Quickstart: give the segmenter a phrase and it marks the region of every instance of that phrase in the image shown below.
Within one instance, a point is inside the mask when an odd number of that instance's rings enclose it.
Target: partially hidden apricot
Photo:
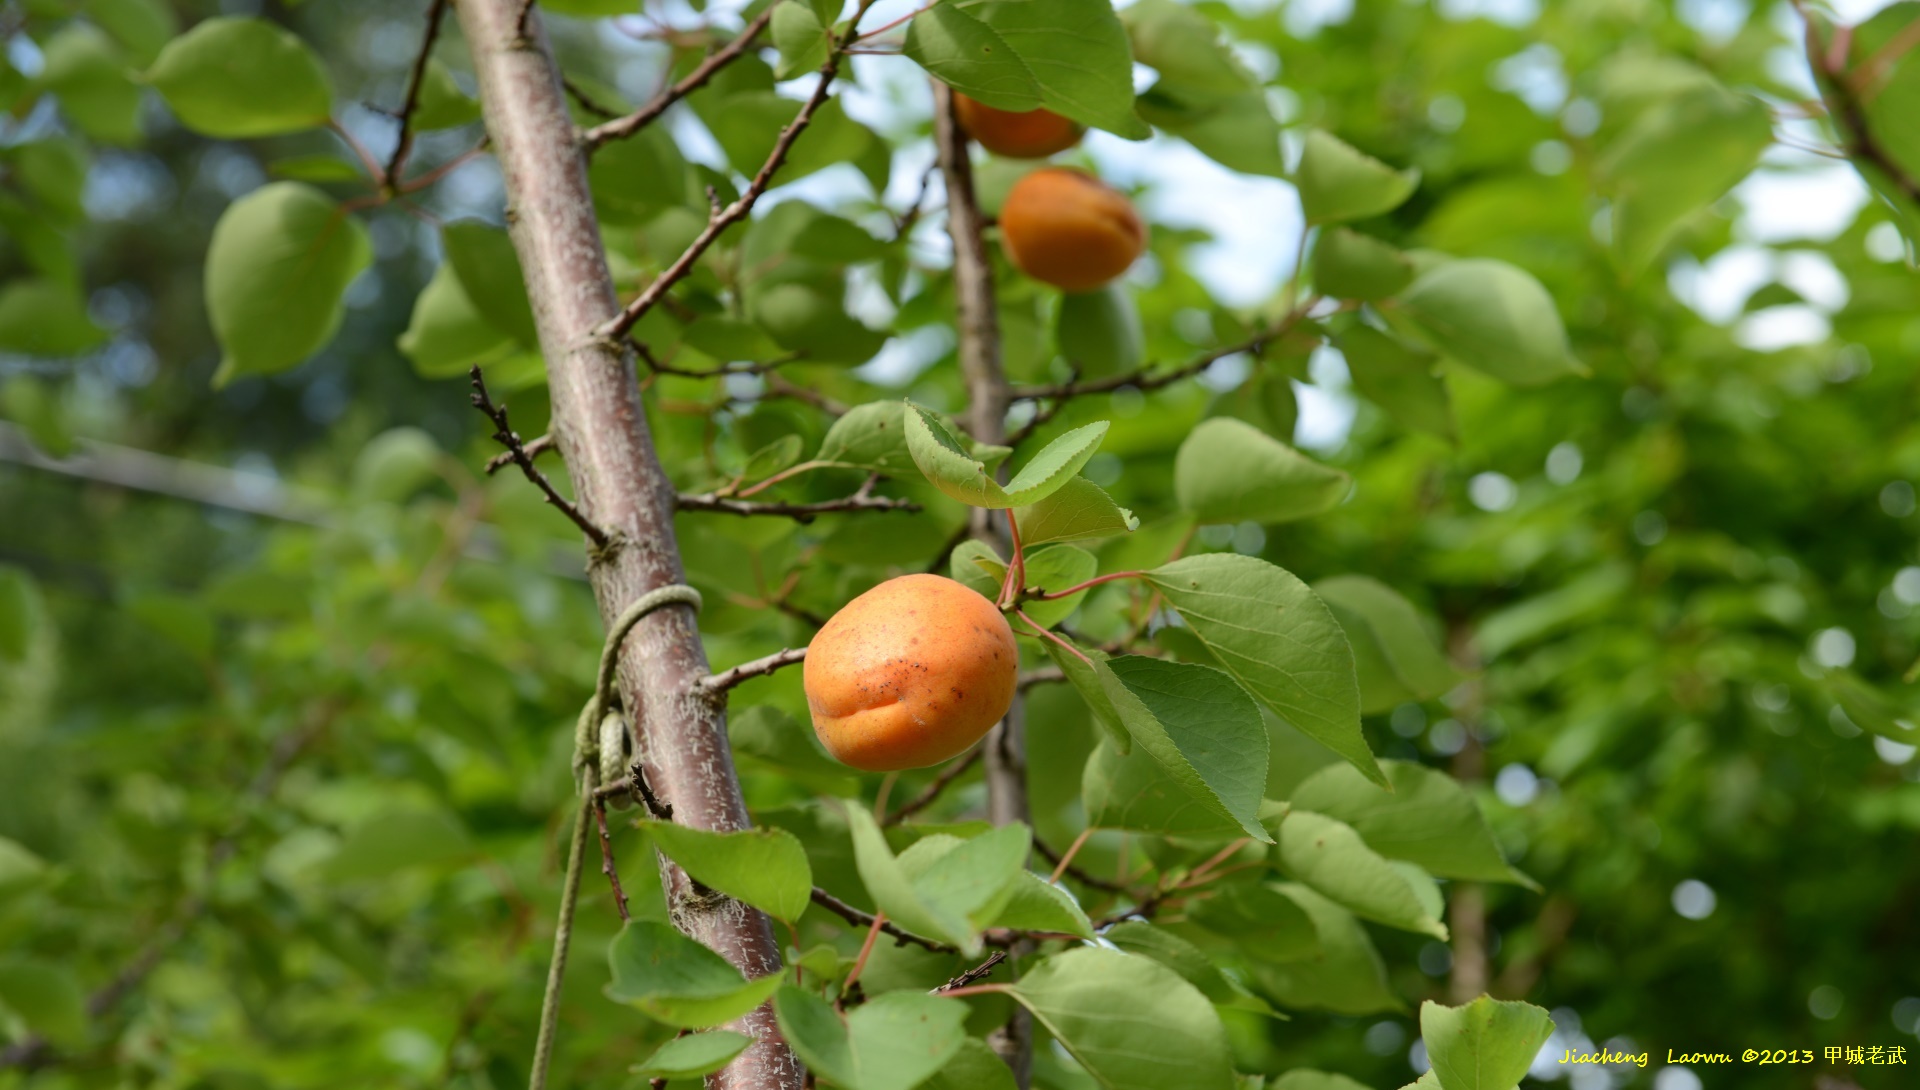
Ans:
[[[1028,173],[1012,186],[1001,208],[998,221],[1004,247],[1011,262],[1027,275],[1068,292],[1087,292],[1101,287],[1123,274],[1146,248],[1146,229],[1128,198],[1088,173],[1068,168],[1045,168]]]
[[[832,756],[851,767],[869,771],[889,771],[930,766],[960,754],[981,738],[1008,711],[1016,686],[1018,653],[1008,621],[988,599],[960,583],[938,575],[916,574],[891,579],[858,596],[835,614],[811,641],[804,663],[804,688],[817,735]]]
[[[955,91],[954,109],[961,128],[968,136],[992,153],[1010,158],[1029,159],[1044,158],[1075,145],[1084,133],[1083,127],[1060,115],[1044,109],[1025,111],[1008,111],[989,106]]]

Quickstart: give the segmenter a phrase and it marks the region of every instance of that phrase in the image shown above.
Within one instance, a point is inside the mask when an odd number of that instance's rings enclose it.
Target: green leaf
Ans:
[[[1087,376],[1094,377],[1123,373],[1138,368],[1145,359],[1145,336],[1139,315],[1128,289],[1116,282],[1096,291],[1064,294],[1056,320],[1056,340],[1060,354]]]
[[[332,881],[343,882],[380,878],[408,868],[445,864],[467,858],[473,851],[472,839],[457,817],[444,809],[407,805],[383,811],[352,828],[324,864],[325,875]]]
[[[842,301],[843,293],[829,293],[812,284],[784,282],[753,293],[749,315],[784,349],[805,354],[810,362],[860,364],[872,358],[886,342],[888,334],[872,330],[847,313]]]
[[[693,102],[735,170],[750,177],[759,171],[772,152],[781,130],[797,116],[802,103],[769,90],[743,91],[710,101],[696,96]],[[837,97],[817,109],[803,139],[797,141],[777,180],[784,185],[832,165],[851,162],[856,164],[882,142],[870,129],[847,116]]]
[[[1355,324],[1335,335],[1335,344],[1345,358],[1355,388],[1407,428],[1435,435],[1452,442],[1457,439],[1450,397],[1445,383],[1434,372],[1434,357],[1413,351],[1389,336],[1365,325]]]
[[[410,360],[416,373],[424,378],[435,379],[462,376],[475,364],[487,365],[510,354],[518,347],[513,338],[486,319],[468,296],[451,264],[443,261],[415,301],[408,327],[398,340],[398,349]]]
[[[1070,934],[1085,939],[1093,939],[1092,923],[1070,893],[1037,874],[1022,870],[1010,885],[1010,896],[993,919],[990,926],[1030,931],[1040,931]]]
[[[1272,840],[1258,818],[1267,770],[1268,737],[1258,710],[1251,698],[1225,673],[1207,666],[1134,656],[1123,656],[1095,665],[1095,670],[1118,715],[1139,747],[1158,762],[1179,785],[1218,813],[1233,820],[1245,834],[1265,843]]]
[[[1228,838],[1244,834],[1239,819],[1222,814],[1218,803],[1196,794],[1174,777],[1161,763],[1144,753],[1119,754],[1110,741],[1103,741],[1090,756],[1083,772],[1082,799],[1089,824],[1100,828],[1125,829],[1162,835],[1201,838]]]
[[[86,136],[104,143],[124,145],[136,143],[140,136],[139,116],[140,95],[118,47],[96,27],[77,20],[66,24],[41,45],[43,66],[36,85],[57,95],[61,110]]]
[[[1174,84],[1171,80],[1161,79],[1136,100],[1141,117],[1159,129],[1184,139],[1199,152],[1234,171],[1283,179],[1288,173],[1282,148],[1281,127],[1273,115],[1264,90],[1250,90],[1224,98],[1212,93]]]
[[[1033,505],[1064,486],[1095,453],[1109,425],[1104,420],[1077,428],[1055,439],[1033,457],[1004,489],[991,476],[981,448],[970,446],[936,416],[909,403],[905,419],[909,454],[925,476],[940,490],[955,499],[973,506],[999,509]]]
[[[436,58],[430,58],[424,73],[418,100],[412,116],[412,126],[417,131],[432,131],[463,126],[481,119],[481,110],[478,102],[461,88],[450,69]]]
[[[149,65],[178,30],[177,19],[170,7],[161,0],[86,0],[83,6],[86,16],[107,32],[125,51],[132,63],[142,66]]]
[[[49,137],[16,146],[5,153],[11,176],[47,214],[65,224],[84,218],[85,212],[82,196],[89,167],[88,153],[78,140],[60,137]]]
[[[908,450],[905,429],[906,404],[900,401],[884,400],[857,405],[836,421],[823,439],[815,460],[832,464],[896,475],[915,466]]]
[[[1282,962],[1255,961],[1251,967],[1260,989],[1284,1006],[1305,1009],[1318,1008],[1352,1016],[1401,1009],[1402,1004],[1389,988],[1383,963],[1359,921],[1348,911],[1316,892],[1293,882],[1273,887],[1303,910],[1311,921],[1318,941],[1311,956]]]
[[[1018,1090],[1010,1068],[983,1040],[969,1037],[961,1041],[961,1046],[942,1069],[921,1085],[920,1090]]]
[[[1218,23],[1201,12],[1170,0],[1139,0],[1120,15],[1129,35],[1135,61],[1156,69],[1163,77],[1185,88],[1224,96],[1253,89],[1259,83],[1222,39]]]
[[[77,1045],[86,1038],[88,1017],[84,998],[77,978],[71,968],[45,960],[15,956],[0,961],[0,1003],[11,1009],[32,1030],[59,1044]]]
[[[1128,509],[1118,506],[1103,489],[1083,477],[1076,476],[1068,480],[1046,497],[1031,505],[1016,508],[1013,513],[1024,544],[1029,547],[1050,542],[1080,540],[1130,533],[1139,527],[1139,519]]]
[[[695,1079],[720,1070],[753,1043],[753,1037],[721,1028],[671,1039],[662,1045],[645,1060],[631,1068],[631,1073],[650,1078],[677,1079]]]
[[[250,138],[295,132],[327,125],[332,111],[332,90],[319,56],[298,37],[277,24],[255,17],[217,17],[205,20],[167,44],[145,76],[185,126],[203,135],[229,139]]]
[[[1920,115],[1920,53],[1910,47],[1915,22],[1920,20],[1920,6],[1908,0],[1888,5],[1854,28],[1848,44],[1851,73],[1875,73],[1867,92],[1859,95],[1866,128],[1906,178],[1920,177],[1920,133],[1916,133],[1910,119]],[[1869,177],[1869,182],[1890,196],[1897,191],[1882,171],[1868,169],[1879,177]],[[1902,199],[1908,215],[1920,214],[1910,199]],[[1857,156],[1853,159],[1857,169],[1868,166]],[[1909,43],[1905,48],[1896,47],[1900,42]]]
[[[1424,623],[1412,605],[1386,585],[1369,577],[1343,574],[1318,581],[1312,588],[1339,620],[1354,651],[1361,690],[1363,713],[1371,714],[1390,710],[1402,702],[1432,699],[1452,689],[1462,678],[1432,641]]]
[[[1174,480],[1177,502],[1201,523],[1275,523],[1311,517],[1337,506],[1352,488],[1350,475],[1311,460],[1252,425],[1229,417],[1216,417],[1201,422],[1181,444],[1175,459]]]
[[[1367,845],[1356,831],[1339,821],[1298,808],[1297,802],[1280,825],[1276,857],[1289,875],[1361,917],[1401,929],[1428,934],[1444,942],[1448,940],[1447,929],[1427,911],[1405,876]]]
[[[976,915],[990,918],[1004,900],[1003,893],[1023,865],[1030,845],[1030,829],[1023,824],[1004,826],[965,842],[951,843],[953,838],[925,838],[896,860],[873,818],[856,802],[844,807],[855,847],[855,864],[877,907],[908,930],[950,943],[972,957],[981,949]]]
[[[1267,1090],[1371,1090],[1367,1086],[1347,1076],[1305,1068],[1297,1068],[1287,1072],[1268,1084]]]
[[[607,223],[635,227],[647,223],[664,209],[686,204],[690,194],[687,163],[666,127],[648,126],[631,136],[601,145],[590,159],[588,173],[596,210]]]
[[[319,190],[298,182],[275,182],[230,204],[214,228],[206,258],[205,292],[211,323],[224,355],[214,382],[220,386],[242,376],[282,372],[306,360],[331,340],[344,315],[343,296],[348,285],[370,264],[372,255],[366,232],[359,221]]]
[[[1352,651],[1337,620],[1304,583],[1285,571],[1260,559],[1232,554],[1211,554],[1180,559],[1147,573],[1147,578],[1207,647],[1250,694],[1297,729],[1341,755],[1375,782],[1386,782],[1361,732],[1358,687]]]
[[[967,1006],[956,1000],[910,991],[891,991],[866,1001],[842,1019],[824,999],[795,987],[782,987],[775,998],[774,1009],[783,1036],[814,1073],[847,1090],[909,1090],[923,1084],[959,1052],[966,1040]]]
[[[916,15],[908,25],[904,51],[938,80],[988,105],[1004,110],[1027,111],[1043,107],[1078,122],[1132,139],[1145,139],[1151,132],[1133,112],[1132,60],[1126,31],[1107,0],[946,0]]]
[[[466,220],[447,224],[440,232],[447,265],[451,266],[464,292],[481,315],[498,330],[514,338],[523,348],[538,348],[538,337],[520,263],[507,232],[480,221]]]
[[[1899,743],[1909,745],[1920,744],[1920,716],[1849,671],[1836,669],[1828,671],[1824,679],[1824,686],[1848,717],[1860,727]]]
[[[766,762],[818,792],[829,795],[854,793],[858,786],[848,768],[827,756],[815,742],[813,732],[785,712],[771,705],[761,705],[730,714],[728,718],[729,742],[734,753]]]
[[[1385,243],[1342,227],[1332,227],[1323,231],[1315,245],[1313,256],[1313,279],[1315,288],[1322,294],[1336,298],[1369,301],[1390,297],[1409,285],[1414,277],[1412,263],[1397,249]]]
[[[802,448],[803,440],[798,434],[790,433],[759,449],[749,456],[740,477],[744,481],[759,481],[793,465],[797,462]]]
[[[1007,566],[1006,562],[997,555],[989,545],[976,539],[970,539],[957,545],[949,559],[949,576],[992,601],[1002,588]]]
[[[687,1028],[705,1029],[733,1020],[760,1005],[779,988],[782,974],[777,971],[749,981],[720,955],[667,924],[634,919],[625,924],[608,947],[611,981],[606,988],[608,998],[634,1006],[658,1021]]]
[[[0,906],[4,906],[8,900],[34,888],[40,884],[47,874],[47,864],[36,855],[12,839],[0,836]],[[7,606],[4,600],[8,583],[6,569],[0,569],[0,640],[5,640],[5,613]],[[0,646],[0,655],[6,654],[5,646]]]
[[[1502,1002],[1483,996],[1461,1007],[1448,1007],[1427,1000],[1420,1007],[1420,1025],[1429,1060],[1443,1090],[1514,1090],[1555,1027],[1547,1011],[1523,1002]]]
[[[1295,180],[1307,221],[1314,225],[1371,218],[1397,208],[1412,194],[1420,179],[1419,170],[1397,171],[1321,130],[1308,132]]]
[[[1191,1090],[1233,1090],[1234,1080],[1226,1032],[1214,1007],[1199,990],[1157,960],[1094,947],[1080,947],[1046,958],[1013,987],[1012,993],[1105,1090],[1164,1090],[1167,1086]]]
[[[1710,81],[1705,81],[1643,111],[1626,130],[1607,146],[1598,163],[1599,183],[1613,200],[1611,225],[1614,254],[1623,268],[1635,272],[1649,265],[1690,215],[1718,199],[1755,168],[1774,136],[1767,104],[1750,96],[1736,93]]]
[[[329,154],[313,154],[276,159],[267,165],[268,174],[276,178],[317,183],[335,183],[356,182],[365,177],[361,168],[337,156]]]
[[[729,833],[711,832],[673,822],[641,821],[660,849],[698,882],[785,921],[797,921],[810,904],[812,874],[803,844],[792,834],[782,829],[755,829]]]
[[[1566,332],[1552,297],[1535,278],[1513,265],[1490,259],[1449,261],[1422,274],[1399,298],[1395,307],[1439,353],[1515,386],[1538,386],[1582,370],[1570,355]]]
[[[73,288],[47,280],[19,278],[0,286],[0,351],[40,357],[60,357],[80,355],[104,343],[108,335],[89,317],[85,300]]]
[[[1239,999],[1240,993],[1202,950],[1170,931],[1143,921],[1127,921],[1109,928],[1102,937],[1125,952],[1149,957],[1172,969],[1215,1004],[1227,1004]]]
[[[1063,434],[1052,441],[1022,467],[1005,488],[1006,507],[1030,506],[1049,496],[1070,481],[1097,451],[1109,427],[1108,421],[1096,421]]]
[[[1315,957],[1321,952],[1316,927],[1306,910],[1278,884],[1226,883],[1213,896],[1191,903],[1186,914],[1200,927],[1236,942],[1236,948],[1255,960],[1271,962],[1291,962]]]
[[[779,63],[775,69],[775,79],[788,80],[817,70],[826,62],[831,42],[830,29],[807,4],[799,0],[784,0],[776,5],[770,27],[772,41],[779,55]]]
[[[1098,570],[1098,560],[1090,553],[1073,545],[1058,544],[1028,551],[1026,558],[1026,583],[1028,588],[1055,591],[1080,584],[1093,577]],[[1023,609],[1036,623],[1047,628],[1064,620],[1076,610],[1087,593],[1083,590],[1064,599],[1027,602]]]
[[[1435,875],[1453,879],[1516,883],[1537,889],[1533,882],[1508,864],[1474,800],[1464,787],[1442,772],[1409,762],[1387,761],[1380,763],[1393,790],[1389,793],[1368,782],[1346,765],[1329,765],[1306,778],[1291,793],[1292,804],[1341,820],[1358,831],[1370,848],[1388,858],[1409,861]]]
[[[1071,653],[1054,640],[1042,640],[1043,647],[1056,665],[1060,666],[1068,682],[1087,704],[1093,720],[1106,733],[1109,743],[1123,756],[1131,752],[1132,740],[1091,663],[1105,661],[1110,657],[1097,649],[1077,648],[1079,655]],[[1061,640],[1068,644],[1073,642],[1062,636]]]

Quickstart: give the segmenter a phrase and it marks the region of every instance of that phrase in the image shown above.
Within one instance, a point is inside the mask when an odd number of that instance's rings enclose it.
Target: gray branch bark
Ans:
[[[588,188],[586,164],[568,115],[562,82],[536,13],[521,28],[517,0],[461,0],[456,9],[472,52],[486,123],[506,183],[508,224],[526,279],[549,376],[555,437],[584,513],[614,536],[611,546],[594,551],[589,575],[604,620],[609,623],[641,593],[685,580],[672,523],[676,497],[651,444],[631,351],[621,342],[594,333],[621,314]],[[619,667],[620,692],[635,727],[635,749],[649,781],[683,824],[711,830],[741,830],[750,824],[727,746],[723,710],[698,694],[709,669],[692,609],[677,605],[653,612],[625,640]],[[764,915],[733,900],[698,891],[683,872],[662,859],[661,869],[674,925],[719,953],[751,978],[780,970],[780,949]],[[713,1090],[800,1090],[804,1072],[780,1036],[769,1005],[760,1007],[732,1027],[758,1039],[735,1063],[707,1080]]]

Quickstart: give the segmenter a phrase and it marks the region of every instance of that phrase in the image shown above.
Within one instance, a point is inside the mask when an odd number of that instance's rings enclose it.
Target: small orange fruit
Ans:
[[[1121,193],[1091,175],[1075,169],[1050,167],[1030,172],[1013,185],[1001,207],[998,222],[1004,247],[1011,262],[1027,275],[1068,292],[1088,292],[1101,287],[1123,274],[1146,248],[1146,229],[1130,201]]]
[[[1044,109],[1025,111],[1008,111],[989,106],[955,91],[954,106],[961,130],[991,153],[1011,158],[1028,159],[1044,158],[1077,144],[1085,131],[1083,127],[1060,115]]]
[[[835,614],[812,640],[804,664],[804,688],[816,733],[830,754],[843,763],[864,771],[890,771],[933,766],[967,750],[1007,713],[1016,688],[1018,653],[1011,629],[1001,612],[981,594],[953,580],[928,573],[890,579],[857,597]]]

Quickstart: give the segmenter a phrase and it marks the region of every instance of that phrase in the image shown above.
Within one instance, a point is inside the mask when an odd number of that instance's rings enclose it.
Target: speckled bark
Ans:
[[[535,11],[522,37],[520,0],[460,0],[457,8],[478,77],[488,131],[505,179],[508,223],[533,305],[553,402],[553,429],[579,504],[591,520],[618,536],[617,546],[591,565],[590,577],[604,619],[610,621],[644,591],[685,580],[673,531],[674,492],[652,448],[630,350],[592,338],[591,331],[619,312],[579,151],[552,55]],[[709,668],[692,610],[676,605],[651,614],[627,637],[620,663],[620,692],[635,721],[636,745],[654,789],[674,808],[675,820],[697,828],[731,830],[750,824],[729,754],[722,711],[694,693]],[[695,893],[683,872],[661,861],[674,923],[753,977],[780,969],[779,947],[764,916],[727,898]],[[732,1027],[760,1038],[736,1063],[707,1081],[714,1090],[799,1090],[804,1073],[778,1034],[770,1008],[763,1006]]]

